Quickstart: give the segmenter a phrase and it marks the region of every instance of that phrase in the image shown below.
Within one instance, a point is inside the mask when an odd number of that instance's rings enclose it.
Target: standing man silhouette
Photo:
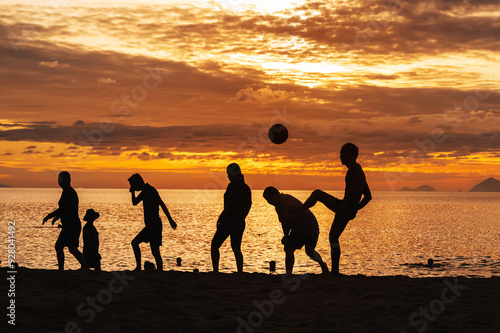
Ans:
[[[162,244],[162,230],[163,228],[161,219],[159,215],[160,206],[168,219],[171,226],[175,231],[177,224],[172,218],[165,204],[159,195],[158,191],[152,186],[145,182],[140,175],[136,173],[128,179],[130,186],[129,190],[132,195],[132,202],[134,206],[139,204],[142,200],[143,204],[145,227],[132,241],[132,245],[136,261],[136,266],[135,270],[141,270],[141,253],[139,244],[145,242],[150,244],[152,253],[156,261],[157,270],[163,270],[163,261],[160,252],[160,247]],[[142,191],[137,197],[135,194],[136,191]]]
[[[248,214],[252,204],[251,193],[249,186],[245,184],[244,177],[241,172],[239,165],[235,163],[231,163],[227,168],[227,174],[230,181],[224,195],[224,210],[220,215],[217,222],[217,230],[213,238],[211,245],[211,254],[213,269],[214,272],[218,272],[219,260],[220,256],[219,249],[227,238],[231,236],[231,246],[235,256],[237,266],[237,270],[240,274],[243,270],[243,256],[241,250],[241,246],[242,238],[245,227],[245,219]]]
[[[70,253],[77,259],[81,266],[81,269],[88,269],[87,264],[83,255],[78,249],[79,243],[79,239],[81,232],[81,223],[78,211],[79,201],[77,193],[71,186],[71,178],[69,172],[63,171],[58,174],[58,184],[63,190],[58,204],[59,208],[46,216],[43,220],[42,225],[49,219],[53,218],[52,225],[59,219],[61,220],[62,228],[55,245],[59,270],[64,270],[65,255],[64,254],[64,247],[68,247]]]
[[[321,190],[315,190],[311,195],[304,203],[304,208],[309,208],[315,205],[319,201],[329,209],[336,213],[332,225],[329,236],[331,251],[332,266],[331,273],[335,275],[339,275],[339,264],[341,252],[339,242],[339,238],[349,221],[355,218],[358,211],[367,205],[372,198],[371,193],[361,166],[356,161],[358,154],[358,147],[351,143],[347,143],[342,146],[340,153],[340,162],[348,168],[345,178],[345,191],[344,198],[341,200]]]

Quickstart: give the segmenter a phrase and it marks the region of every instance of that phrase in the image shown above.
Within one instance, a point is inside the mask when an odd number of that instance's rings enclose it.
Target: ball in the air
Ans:
[[[277,144],[281,144],[285,142],[288,138],[288,131],[286,127],[282,124],[276,124],[270,127],[268,134],[269,138],[273,143]]]

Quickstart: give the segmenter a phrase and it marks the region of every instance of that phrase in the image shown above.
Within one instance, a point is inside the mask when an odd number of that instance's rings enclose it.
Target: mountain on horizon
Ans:
[[[423,185],[413,189],[412,188],[404,187],[399,191],[435,191],[437,190],[428,185]]]
[[[474,187],[469,190],[469,192],[500,192],[500,181],[495,179],[491,177],[487,179],[474,186]]]
[[[0,184],[0,188],[11,188],[13,187],[8,185],[2,184]]]

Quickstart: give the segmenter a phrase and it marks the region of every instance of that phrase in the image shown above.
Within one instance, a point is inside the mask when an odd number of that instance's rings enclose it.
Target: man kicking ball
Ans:
[[[308,209],[304,210],[302,202],[291,195],[281,193],[274,187],[267,187],[264,191],[263,195],[270,205],[274,205],[283,229],[284,236],[281,242],[284,246],[286,256],[285,263],[287,275],[291,274],[294,266],[294,254],[295,250],[300,249],[305,245],[305,251],[308,256],[319,264],[324,274],[329,272],[326,264],[322,259],[319,253],[315,249],[318,240],[319,232],[319,228],[318,223],[313,213]]]
[[[340,275],[339,270],[339,264],[341,252],[339,242],[339,238],[350,220],[354,219],[358,211],[366,206],[371,201],[372,197],[365,175],[360,164],[356,162],[358,155],[358,147],[351,143],[345,143],[340,150],[340,162],[348,168],[345,178],[345,193],[343,199],[339,199],[321,190],[315,190],[305,202],[303,209],[308,209],[314,206],[318,201],[322,203],[329,209],[335,213],[335,217],[333,221],[329,236],[331,248],[332,269],[331,272],[334,275]]]

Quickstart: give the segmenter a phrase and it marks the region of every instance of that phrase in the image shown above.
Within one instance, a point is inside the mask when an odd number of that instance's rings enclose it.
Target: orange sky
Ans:
[[[127,187],[127,177],[137,171],[158,188],[202,188],[225,187],[224,166],[235,161],[240,164],[250,186],[255,189],[273,185],[283,189],[342,189],[345,169],[339,162],[338,150],[348,140],[360,146],[360,160],[373,190],[389,190],[428,184],[442,191],[467,190],[487,177],[497,177],[500,161],[499,26],[500,4],[493,0],[467,1],[436,0],[430,1],[250,1],[228,0],[216,2],[174,1],[94,1],[91,5],[77,0],[54,2],[53,6],[39,7],[40,1],[0,1],[0,79],[2,86],[0,97],[0,183],[22,187],[54,187],[59,170],[71,171],[75,187]],[[274,145],[265,137],[270,124],[286,123],[291,137],[284,145]]]

